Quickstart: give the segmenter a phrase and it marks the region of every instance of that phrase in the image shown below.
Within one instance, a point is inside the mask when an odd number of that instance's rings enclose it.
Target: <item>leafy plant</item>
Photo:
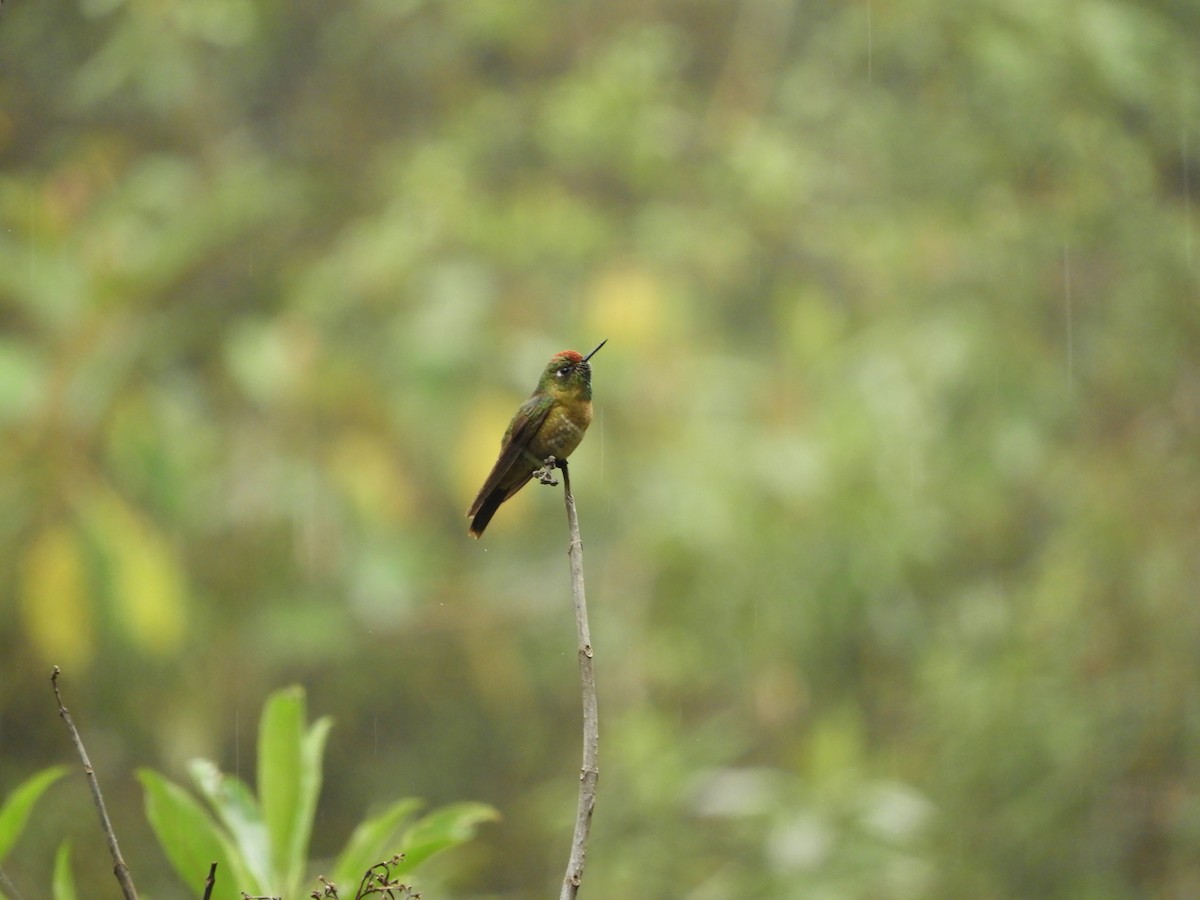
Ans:
[[[258,740],[258,797],[244,781],[222,772],[210,760],[192,760],[188,769],[201,800],[153,770],[139,769],[138,776],[143,785],[148,819],[170,862],[182,880],[193,885],[201,884],[212,861],[218,864],[214,897],[240,898],[244,894],[298,898],[309,867],[307,853],[321,782],[325,741],[332,721],[326,716],[307,726],[304,690],[296,685],[271,695],[263,709]],[[354,886],[382,856],[401,855],[402,859],[390,869],[393,875],[408,874],[434,854],[472,839],[476,824],[497,818],[494,808],[478,803],[451,804],[425,815],[400,832],[421,806],[421,801],[405,797],[359,823],[329,871],[329,882]]]

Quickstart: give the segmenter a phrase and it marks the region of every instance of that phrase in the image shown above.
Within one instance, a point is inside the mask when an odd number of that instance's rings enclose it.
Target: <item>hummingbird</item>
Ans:
[[[585,356],[571,349],[555,354],[546,366],[534,391],[517,411],[504,434],[499,455],[491,471],[466,514],[472,518],[468,534],[478,539],[501,504],[522,488],[550,457],[563,461],[579,445],[592,419],[591,358],[606,343],[606,339]]]

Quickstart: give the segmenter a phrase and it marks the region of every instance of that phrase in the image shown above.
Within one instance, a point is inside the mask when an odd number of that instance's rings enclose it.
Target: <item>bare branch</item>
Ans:
[[[205,883],[205,889],[203,895],[202,900],[210,900],[215,883],[215,876],[218,864],[214,860],[211,864]]]
[[[568,552],[571,576],[571,587],[578,634],[578,652],[583,710],[583,748],[578,807],[570,855],[559,900],[572,900],[576,897],[583,875],[598,778],[598,708],[593,669],[593,653],[586,605],[582,564],[582,543],[566,460],[554,462],[563,472],[564,494],[570,537]]]
[[[116,835],[107,812],[97,778],[79,733],[74,724],[70,714],[63,703],[58,684],[60,670],[58,666],[53,666],[51,681],[58,704],[59,714],[66,724],[84,768],[84,772],[88,782],[114,864],[114,873],[120,885],[126,900],[136,900],[137,894],[130,872],[120,852]]]

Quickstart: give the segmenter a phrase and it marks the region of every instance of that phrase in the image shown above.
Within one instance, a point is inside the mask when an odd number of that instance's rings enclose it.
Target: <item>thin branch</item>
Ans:
[[[565,503],[570,535],[568,552],[571,576],[571,587],[578,633],[578,655],[580,671],[583,712],[583,748],[578,807],[571,850],[559,900],[572,900],[576,897],[583,875],[598,778],[598,710],[593,668],[593,656],[586,604],[582,563],[582,544],[566,459],[556,463],[563,473]]]
[[[215,861],[210,864],[210,868],[205,883],[205,889],[203,895],[202,900],[210,900],[215,883],[215,876],[218,865]]]
[[[94,800],[114,863],[114,873],[121,887],[126,900],[137,900],[137,893],[128,867],[124,861],[118,846],[117,838],[106,809],[98,781],[80,735],[74,724],[69,712],[63,704],[58,682],[60,671],[59,666],[53,666],[51,681],[58,704],[59,714],[66,724],[84,767],[84,771]]]

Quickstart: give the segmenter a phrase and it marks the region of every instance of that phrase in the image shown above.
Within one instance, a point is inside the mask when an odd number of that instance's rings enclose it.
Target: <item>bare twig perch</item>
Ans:
[[[204,892],[201,900],[210,900],[215,883],[216,870],[218,865],[217,862],[212,862],[204,885]]]
[[[571,850],[559,900],[572,900],[576,897],[583,875],[598,778],[598,705],[593,670],[593,654],[586,606],[582,562],[582,544],[566,459],[555,462],[552,457],[547,463],[546,469],[556,466],[563,471],[564,494],[570,537],[568,552],[570,565],[572,595],[576,617],[583,711],[583,752],[578,807]]]
[[[116,835],[106,810],[99,784],[79,733],[74,724],[69,712],[63,704],[58,684],[60,670],[58,666],[53,666],[51,681],[58,704],[59,714],[66,724],[84,768],[84,772],[88,782],[114,864],[114,873],[120,885],[126,900],[137,900],[137,893],[128,867],[124,861],[118,846]]]

